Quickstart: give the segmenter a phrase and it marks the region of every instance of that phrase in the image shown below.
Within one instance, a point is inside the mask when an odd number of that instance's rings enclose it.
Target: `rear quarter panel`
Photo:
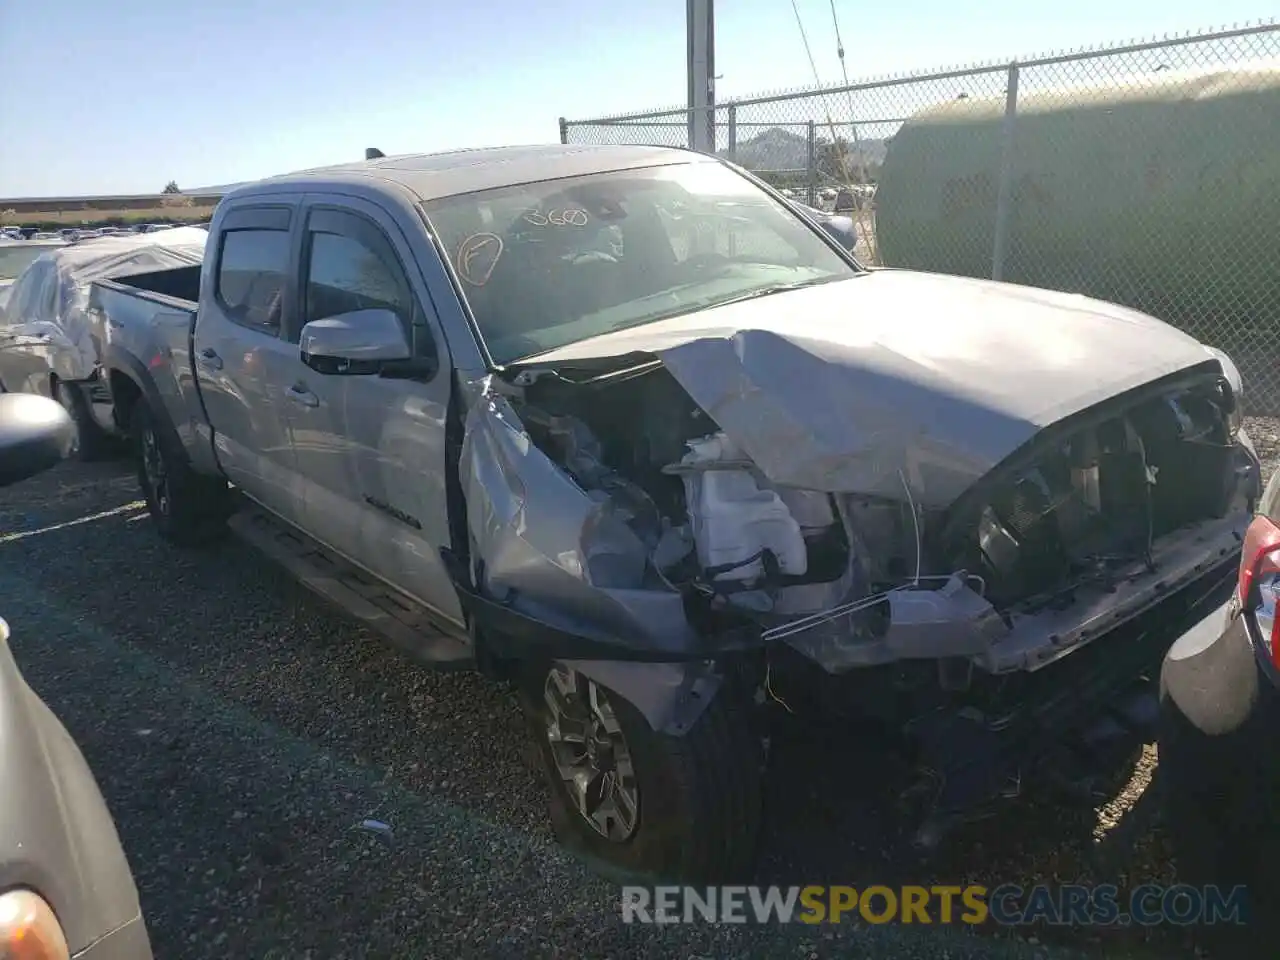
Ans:
[[[199,427],[204,421],[193,374],[190,355],[190,333],[196,310],[193,303],[164,295],[138,292],[114,281],[99,281],[92,286],[90,297],[92,335],[97,343],[107,377],[124,375],[134,382],[157,414],[162,414],[173,427],[183,447],[191,454],[201,445]]]

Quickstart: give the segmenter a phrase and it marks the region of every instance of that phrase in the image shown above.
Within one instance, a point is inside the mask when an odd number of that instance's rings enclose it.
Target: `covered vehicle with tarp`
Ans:
[[[62,240],[26,240],[20,236],[12,237],[7,236],[0,236],[0,312],[2,312],[17,279],[35,259],[48,252],[64,245]]]
[[[1235,357],[1246,383],[1274,384],[1280,293],[1273,253],[1280,237],[1280,61],[1262,60],[1231,69],[1171,71],[1096,88],[1048,87],[1043,70],[1024,69],[1009,153],[1008,253],[1001,276],[1004,281],[1071,292],[1122,304],[1160,318]],[[1004,97],[955,99],[915,113],[890,141],[876,196],[876,242],[884,264],[899,268],[982,277],[991,276],[1001,172],[1005,156],[1006,105]],[[1267,391],[1251,390],[1255,406]]]
[[[98,365],[97,348],[91,339],[87,314],[91,282],[139,273],[201,264],[208,233],[198,228],[179,228],[154,234],[100,238],[50,251],[33,261],[15,282],[0,316],[0,381],[8,391],[53,394],[57,380],[75,381],[92,379]]]

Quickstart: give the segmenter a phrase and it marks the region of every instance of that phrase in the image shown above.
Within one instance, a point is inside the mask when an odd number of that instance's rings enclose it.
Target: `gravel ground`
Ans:
[[[472,676],[425,673],[313,599],[257,555],[234,541],[209,552],[179,552],[159,542],[144,515],[128,467],[68,464],[0,494],[0,586],[14,651],[28,679],[75,735],[99,779],[132,862],[157,957],[408,957],[439,956],[746,957],[1018,958],[1075,955],[1190,957],[1190,945],[1169,931],[980,932],[902,927],[787,928],[623,925],[618,917],[616,889],[595,878],[554,844],[546,823],[544,790],[531,768],[519,715],[507,690]],[[1028,798],[1012,804],[1000,817],[962,830],[928,868],[904,864],[893,853],[900,835],[892,800],[903,783],[890,766],[869,789],[854,736],[835,732],[821,740],[808,733],[776,741],[766,796],[768,816],[759,880],[780,883],[1081,882],[1168,880],[1172,874],[1162,837],[1140,810],[1156,757],[1149,747],[1116,798],[1095,812]],[[1250,421],[1250,430],[1270,469],[1280,458],[1280,422]],[[390,841],[355,828],[368,817],[393,827]]]

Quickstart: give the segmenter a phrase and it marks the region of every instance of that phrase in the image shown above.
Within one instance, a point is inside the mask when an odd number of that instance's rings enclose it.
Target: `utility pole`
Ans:
[[[715,153],[714,36],[714,0],[687,0],[687,66],[688,88],[688,144],[691,149],[706,153]]]

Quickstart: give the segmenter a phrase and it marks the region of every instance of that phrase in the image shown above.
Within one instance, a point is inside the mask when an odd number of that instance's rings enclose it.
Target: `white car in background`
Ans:
[[[169,230],[157,235],[135,235],[99,238],[86,242],[67,245],[33,261],[14,284],[0,320],[0,386],[10,392],[35,393],[56,398],[70,411],[78,427],[84,425],[88,404],[94,403],[99,344],[91,337],[87,313],[89,289],[92,282],[202,263],[208,232],[192,228]],[[81,459],[93,459],[105,446],[93,443],[97,436],[80,435],[76,453]]]

